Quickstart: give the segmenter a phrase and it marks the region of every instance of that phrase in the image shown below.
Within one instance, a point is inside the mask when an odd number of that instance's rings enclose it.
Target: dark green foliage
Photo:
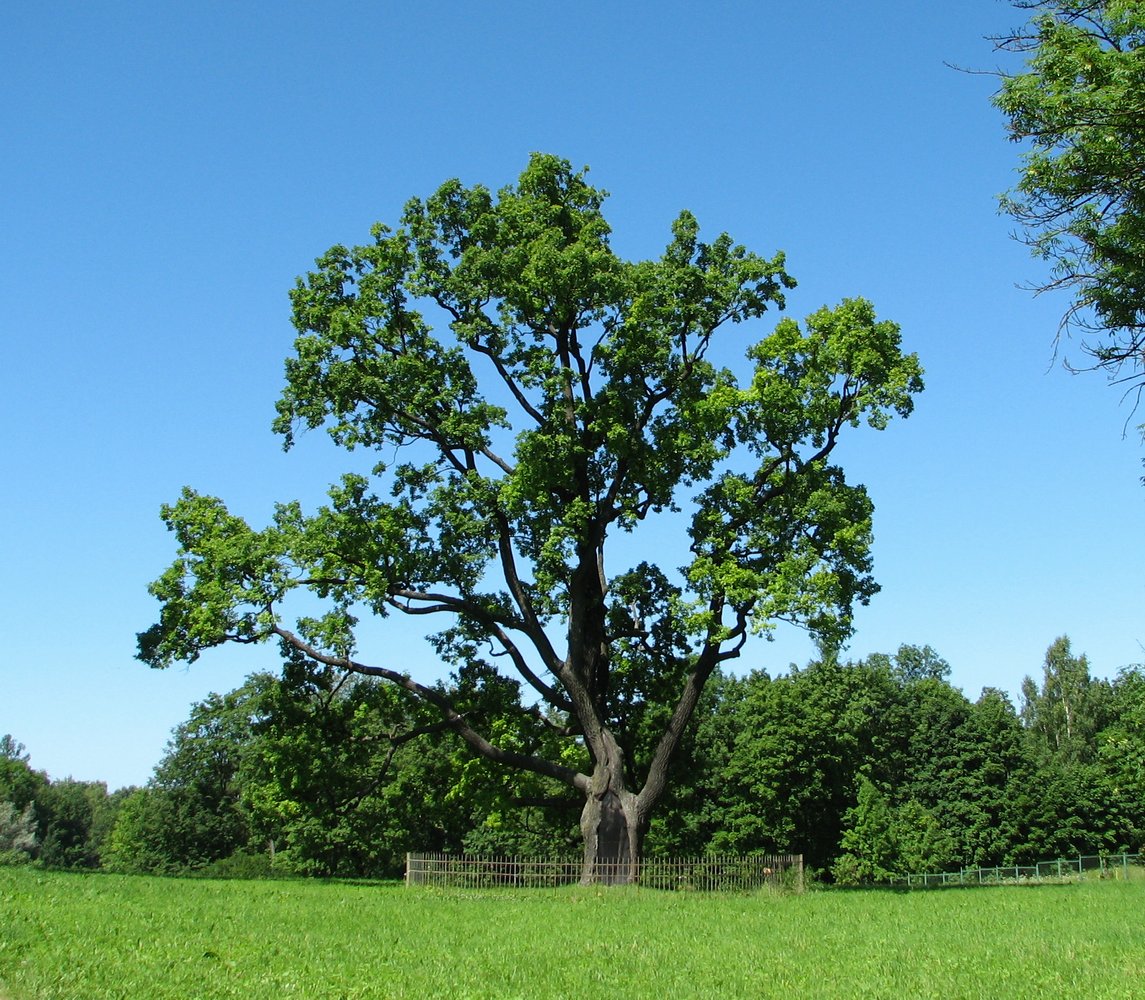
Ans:
[[[191,867],[200,852],[193,846],[172,835],[177,826],[174,804],[170,793],[151,787],[132,790],[121,806],[104,858],[104,866],[112,871],[154,874],[174,874]]]
[[[305,875],[381,875],[399,872],[405,851],[415,849],[415,840],[425,845],[422,849],[457,849],[464,827],[439,800],[454,781],[447,757],[429,737],[409,742],[420,721],[408,702],[387,686],[295,661],[285,669],[283,679],[266,692],[260,706],[263,716],[255,734],[256,753],[249,754],[245,773],[244,798],[258,842],[275,845],[276,862]]]
[[[28,850],[45,867],[69,869],[99,867],[106,843],[124,794],[109,795],[105,783],[76,781],[69,778],[51,782],[45,774],[32,770],[24,747],[8,734],[0,738],[0,803],[10,803],[17,817],[34,816],[34,846]]]
[[[238,690],[206,699],[177,730],[151,782],[128,796],[119,815],[107,860],[108,867],[124,872],[240,874],[263,870],[304,875],[378,877],[400,875],[407,851],[470,849],[502,853],[547,853],[576,833],[575,814],[552,819],[539,808],[516,808],[517,801],[550,797],[556,787],[537,779],[512,781],[509,774],[474,758],[437,718],[393,687],[292,657],[279,678],[255,674]],[[453,700],[507,743],[529,750],[545,740],[540,723],[513,731],[520,717],[504,710],[517,699],[512,683],[486,671],[472,670],[448,689]]]
[[[1104,797],[1103,810],[1113,846],[1117,849],[1139,852],[1145,850],[1145,675],[1140,667],[1123,669],[1113,684],[1112,710],[1113,720],[1098,736],[1096,765],[1101,776],[1101,787]]]
[[[848,884],[877,881],[893,873],[1026,863],[1058,856],[1145,847],[1145,680],[1140,668],[1127,668],[1111,683],[1090,678],[1088,663],[1059,638],[1047,652],[1041,684],[1029,683],[1022,717],[1003,692],[987,688],[974,703],[947,682],[945,662],[925,647],[902,646],[897,653],[848,663],[829,656],[783,675],[714,676],[676,758],[668,792],[646,838],[648,853],[679,856],[711,852],[802,852],[808,865]],[[293,874],[383,877],[401,874],[405,852],[432,850],[523,856],[566,855],[579,844],[579,800],[542,776],[500,768],[474,755],[424,706],[393,687],[293,658],[280,676],[254,675],[241,689],[196,704],[146,788],[106,795],[101,785],[67,781],[40,786],[49,847],[42,864],[240,877]],[[513,684],[477,662],[441,690],[504,745],[525,753],[550,752],[550,728],[534,716],[523,725]],[[103,842],[109,818],[118,815],[109,845]]]
[[[830,871],[838,884],[851,886],[883,882],[900,873],[941,871],[950,867],[956,860],[956,849],[953,839],[932,812],[914,800],[909,800],[896,807],[892,805],[887,795],[864,777],[860,782],[856,805],[845,814],[841,850]]]
[[[733,710],[734,739],[721,780],[722,822],[712,844],[719,850],[800,851],[812,867],[826,867],[837,852],[846,811],[855,803],[860,773],[880,776],[901,766],[899,755],[899,687],[884,661],[844,665],[831,658],[775,679],[756,673],[743,680],[744,690]]]
[[[110,798],[103,782],[84,782],[66,779],[48,784],[37,803],[37,810],[43,830],[38,858],[45,867],[69,869],[99,867],[105,840],[109,835],[120,800]]]
[[[966,726],[962,733],[966,774],[953,784],[945,797],[946,805],[942,813],[959,846],[956,853],[964,865],[988,865],[1013,860],[1020,819],[1016,804],[1023,791],[1034,786],[1036,777],[1033,759],[1013,705],[1004,693],[987,687],[974,704]]]
[[[542,846],[515,813],[503,817],[505,803],[516,796],[554,791],[539,779],[514,781],[470,754],[438,716],[391,685],[314,665],[296,656],[287,664],[282,680],[267,689],[259,702],[260,720],[253,733],[255,752],[246,755],[243,798],[257,842],[275,844],[276,862],[308,875],[400,875],[408,851],[460,851],[468,840],[483,850],[516,853]],[[458,676],[447,694],[472,723],[481,723],[503,743],[527,753],[543,742],[543,727],[511,710],[518,703],[516,685],[491,671],[474,667]]]
[[[961,692],[942,682],[926,680],[909,684],[904,691],[907,717],[912,721],[907,754],[908,765],[899,786],[901,798],[920,803],[954,839],[952,858],[964,865],[998,864],[1008,855],[1014,837],[1007,831],[1009,803],[1012,795],[1032,776],[1033,767],[1014,708],[1003,693],[986,690],[977,703],[971,703]]]
[[[686,734],[670,772],[668,790],[648,832],[647,847],[650,854],[675,857],[699,855],[708,851],[723,824],[720,785],[736,729],[733,707],[743,685],[736,679],[717,673],[706,688],[697,715],[696,724]]]
[[[1133,714],[1136,671],[1124,671],[1113,684],[1091,678],[1086,656],[1074,656],[1068,638],[1060,637],[1047,649],[1041,684],[1026,676],[1022,684],[1022,716],[1032,768],[1028,786],[1017,790],[1014,812],[1019,830],[1013,853],[1020,860],[1129,847],[1139,840],[1141,834],[1139,801],[1135,796],[1135,747]]]
[[[850,881],[876,880],[883,871],[1025,862],[1067,853],[1132,846],[1140,835],[1142,771],[1141,682],[1136,671],[1125,672],[1114,685],[1090,679],[1084,657],[1072,657],[1067,640],[1057,640],[1047,653],[1046,681],[1020,717],[1004,693],[988,689],[973,703],[944,679],[949,667],[930,649],[904,646],[893,656],[877,655],[859,663],[842,663],[830,657],[774,679],[760,673],[722,684],[715,714],[699,723],[698,743],[705,748],[693,780],[709,845],[720,850],[799,850],[813,868],[836,867],[837,877]]]

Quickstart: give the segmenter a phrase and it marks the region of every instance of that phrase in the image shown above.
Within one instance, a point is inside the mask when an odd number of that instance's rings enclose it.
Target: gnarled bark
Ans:
[[[624,787],[621,760],[617,758],[597,764],[581,817],[581,827],[584,843],[581,883],[626,884],[638,881],[642,857],[644,836],[648,825],[648,812],[644,807],[640,797]]]

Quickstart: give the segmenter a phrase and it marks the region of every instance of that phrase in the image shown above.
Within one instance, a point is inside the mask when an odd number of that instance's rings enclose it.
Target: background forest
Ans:
[[[950,667],[932,648],[904,645],[895,653],[846,662],[829,655],[775,678],[763,672],[716,678],[674,768],[669,795],[647,835],[648,854],[773,851],[803,852],[808,867],[841,884],[877,881],[893,873],[1021,863],[1076,853],[1141,849],[1145,842],[1145,670],[1128,667],[1112,681],[1091,678],[1088,663],[1063,636],[1048,648],[1040,678],[1026,677],[1018,707],[1000,690],[987,688],[973,701],[948,682]],[[400,874],[406,851],[434,850],[521,854],[577,854],[580,801],[544,779],[495,769],[389,686],[290,660],[280,676],[255,673],[239,689],[201,701],[179,727],[147,786],[108,793],[105,783],[47,780],[11,735],[0,741],[0,851],[9,862],[35,859],[41,866],[171,874],[385,877]],[[493,675],[453,680],[450,694],[502,740],[528,753],[544,750],[545,726],[507,731],[517,686]],[[653,739],[660,721],[649,714],[630,729]]]

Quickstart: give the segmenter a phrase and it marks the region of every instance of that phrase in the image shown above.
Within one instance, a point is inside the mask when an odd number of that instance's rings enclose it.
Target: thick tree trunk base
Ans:
[[[589,795],[582,813],[581,825],[585,845],[581,879],[581,884],[620,885],[638,883],[642,854],[643,831],[636,808],[636,796],[626,791],[617,792],[610,789],[602,796]]]

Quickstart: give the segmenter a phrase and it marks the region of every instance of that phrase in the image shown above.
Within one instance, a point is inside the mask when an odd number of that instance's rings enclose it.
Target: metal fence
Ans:
[[[954,885],[988,885],[992,884],[1076,880],[1088,878],[1145,878],[1145,855],[1124,853],[1108,855],[1082,855],[1040,862],[1034,865],[969,868],[954,872],[911,874],[891,878],[890,884],[912,888],[924,888]]]
[[[803,856],[785,855],[700,856],[691,858],[647,858],[640,863],[635,883],[648,888],[713,892],[746,892],[768,887],[782,888],[797,892],[803,890]],[[546,887],[575,884],[582,880],[583,858],[482,857],[463,855],[432,853],[406,855],[406,884],[472,888],[497,887]],[[628,862],[616,862],[616,872],[610,872],[608,862],[595,864],[594,881],[604,882],[617,881],[609,876],[619,873],[628,874]]]

